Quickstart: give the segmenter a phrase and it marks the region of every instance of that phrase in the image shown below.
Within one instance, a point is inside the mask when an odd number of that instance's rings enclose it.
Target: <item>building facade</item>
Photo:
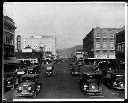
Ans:
[[[15,32],[16,26],[15,28],[15,23],[11,18],[7,16],[3,16],[3,53],[4,57],[12,57],[16,54],[14,54],[14,49],[15,45],[14,47],[15,43],[14,45],[15,42],[15,38],[14,40],[15,36]]]
[[[41,51],[41,49],[42,47],[44,51],[47,52],[52,52],[53,55],[56,55],[56,38],[52,36],[32,36],[29,38],[22,38],[21,49],[23,49],[27,47],[28,46],[32,47],[31,48],[36,50],[37,51]]]
[[[125,30],[124,30],[120,31],[120,32],[116,34],[116,46],[115,44],[116,48],[116,59],[120,61],[125,62]]]
[[[83,40],[83,48],[85,57],[90,58],[101,58],[105,59],[110,58],[108,59],[113,59],[117,58],[115,56],[115,36],[117,32],[121,31],[124,27],[122,28],[105,28],[95,27],[97,28],[92,28],[92,29],[86,36]]]

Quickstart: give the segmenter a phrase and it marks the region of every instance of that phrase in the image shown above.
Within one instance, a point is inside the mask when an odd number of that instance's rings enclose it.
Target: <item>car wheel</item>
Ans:
[[[33,97],[36,97],[37,96],[37,92],[35,91],[33,95]]]
[[[11,88],[13,91],[15,87],[14,83]]]
[[[98,90],[99,87],[97,83],[93,83],[93,82],[89,84],[89,90]]]
[[[41,87],[39,84],[37,87],[37,91],[39,94]]]

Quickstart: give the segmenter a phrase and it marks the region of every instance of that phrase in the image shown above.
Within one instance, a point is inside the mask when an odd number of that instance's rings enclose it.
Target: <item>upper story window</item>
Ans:
[[[104,36],[102,37],[106,39],[108,37],[106,35],[102,35]]]

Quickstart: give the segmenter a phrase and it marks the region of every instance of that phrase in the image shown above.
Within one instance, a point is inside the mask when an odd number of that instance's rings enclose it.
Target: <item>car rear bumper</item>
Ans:
[[[80,75],[82,73],[78,72],[72,72],[72,74],[76,75]]]
[[[101,94],[102,92],[102,90],[101,89],[97,90],[92,90],[84,89],[85,92],[90,93],[94,93]]]
[[[115,89],[120,90],[124,90],[126,88],[124,87],[112,87]]]
[[[18,97],[27,96],[33,96],[33,93],[16,93],[15,95]]]

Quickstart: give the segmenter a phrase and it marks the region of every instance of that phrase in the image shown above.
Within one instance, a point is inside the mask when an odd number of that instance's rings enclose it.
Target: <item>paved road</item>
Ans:
[[[37,96],[36,98],[38,99],[40,98],[45,99],[43,98],[48,99],[80,99],[95,98],[100,99],[98,98],[113,99],[117,99],[121,98],[119,97],[114,94],[112,94],[113,91],[108,89],[106,86],[102,85],[103,90],[103,94],[99,96],[90,96],[82,93],[79,88],[79,80],[80,76],[71,76],[70,74],[69,65],[66,61],[65,63],[55,65],[55,74],[52,76],[54,77],[44,78],[43,73],[44,73],[43,69],[40,77],[41,82],[43,83],[43,87],[41,91]],[[85,66],[85,72],[92,72],[91,68],[90,70],[89,67],[89,66]]]
[[[101,99],[99,98],[104,99],[119,99],[124,98],[124,92],[119,92],[119,95],[115,95],[114,91],[113,91],[109,89],[105,86],[103,84],[101,85],[103,90],[103,94],[99,96],[90,96],[86,94],[84,94],[80,91],[79,84],[79,80],[80,76],[71,76],[69,68],[69,63],[67,62],[65,62],[61,64],[57,64],[53,67],[55,67],[55,74],[51,77],[49,77],[45,78],[44,75],[44,69],[41,70],[40,77],[40,81],[42,84],[40,93],[34,98],[37,99],[86,99],[90,98]],[[84,68],[85,70],[83,71],[88,72],[92,72],[92,71],[89,67],[91,66],[85,66]],[[10,97],[9,95],[10,99],[12,99],[12,95],[11,94],[13,94],[13,99],[16,99],[15,94],[14,92],[10,92]]]

